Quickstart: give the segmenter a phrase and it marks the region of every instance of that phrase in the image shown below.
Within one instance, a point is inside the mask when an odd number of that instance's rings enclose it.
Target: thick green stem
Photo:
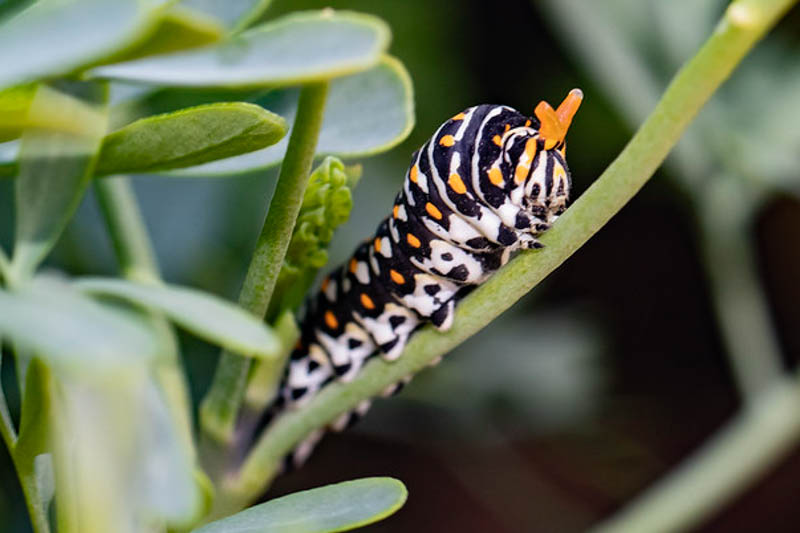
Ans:
[[[753,215],[762,197],[757,187],[749,186],[746,181],[726,176],[719,176],[710,180],[701,197],[702,209],[698,210],[703,236],[703,249],[712,297],[733,375],[741,395],[746,401],[757,397],[783,374],[781,354],[772,324],[768,303],[759,279],[755,262]]]
[[[773,383],[771,388],[762,392],[708,442],[681,465],[634,500],[621,512],[596,527],[594,533],[645,533],[685,531],[700,526],[705,519],[758,478],[792,448],[800,436],[800,385],[796,377],[784,377]]]
[[[296,117],[277,183],[239,298],[240,305],[257,316],[264,317],[288,248],[310,174],[323,118],[328,86],[326,82],[306,86],[301,90]],[[205,433],[220,442],[228,442],[232,437],[237,416],[243,400],[251,359],[245,355],[222,352],[212,386],[201,405],[201,424]]]
[[[108,230],[122,274],[129,279],[142,282],[157,282],[160,278],[160,274],[148,233],[128,176],[116,176],[94,181],[96,196]]]
[[[649,117],[615,161],[543,237],[544,249],[522,253],[466,298],[456,309],[455,327],[441,334],[429,326],[414,336],[400,359],[390,364],[377,358],[369,363],[353,381],[346,384],[336,383],[326,387],[304,407],[281,416],[259,440],[237,475],[228,477],[219,496],[231,508],[245,505],[263,491],[277,473],[282,457],[314,429],[322,427],[363,400],[377,395],[382,389],[407,375],[415,373],[478,331],[528,292],[588,240],[622,208],[651,177],[699,110],[757,41],[794,2],[790,0],[741,0],[731,4],[713,34],[693,59],[680,70]]]

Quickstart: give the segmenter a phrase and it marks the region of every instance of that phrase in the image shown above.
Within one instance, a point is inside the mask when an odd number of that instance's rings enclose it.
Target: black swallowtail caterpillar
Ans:
[[[367,359],[379,353],[389,361],[400,356],[411,334],[428,321],[441,330],[451,328],[456,302],[508,261],[513,251],[542,246],[535,237],[548,229],[565,208],[572,183],[565,159],[565,134],[582,100],[582,91],[574,89],[555,110],[543,100],[530,118],[507,106],[481,105],[464,110],[446,121],[424,145],[414,153],[401,190],[396,196],[391,214],[381,222],[374,237],[358,246],[350,261],[324,279],[320,292],[309,302],[298,345],[292,354],[270,417],[304,403],[331,380],[353,380]],[[294,451],[294,463],[302,462],[323,433],[313,434]],[[354,412],[344,415],[330,427],[340,431],[368,408],[367,402]]]

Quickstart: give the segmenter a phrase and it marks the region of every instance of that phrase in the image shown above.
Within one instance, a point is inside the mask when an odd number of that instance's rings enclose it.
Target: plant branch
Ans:
[[[794,2],[790,0],[740,0],[732,3],[712,35],[696,55],[679,71],[656,107],[619,156],[597,180],[542,238],[545,249],[521,253],[465,299],[456,309],[455,327],[443,334],[428,326],[413,337],[402,356],[395,363],[387,363],[377,358],[370,362],[351,383],[335,383],[326,387],[303,408],[284,414],[262,435],[238,474],[227,479],[219,498],[229,499],[228,506],[245,505],[264,490],[277,473],[283,457],[310,432],[325,425],[366,398],[374,397],[387,386],[421,369],[481,329],[530,290],[569,257],[617,213],[651,177],[697,113],[750,49]]]
[[[797,376],[781,378],[749,404],[708,442],[677,468],[638,497],[619,513],[594,528],[593,533],[662,532],[685,531],[698,526],[724,503],[737,495],[788,452],[800,437],[800,386]]]
[[[772,324],[767,301],[756,270],[752,219],[763,195],[758,187],[731,176],[718,176],[709,180],[701,195],[702,209],[698,210],[703,240],[702,246],[711,293],[731,369],[739,391],[745,401],[759,397],[783,372],[781,354]]]
[[[95,180],[94,185],[96,196],[109,233],[120,268],[124,276],[128,279],[145,283],[152,283],[160,280],[159,270],[151,242],[129,178],[125,176],[115,176],[100,180]]]
[[[158,284],[162,282],[153,247],[132,186],[128,176],[115,176],[94,181],[95,191],[115,252],[122,273],[127,279],[147,284]],[[181,367],[177,342],[173,328],[163,316],[153,315],[151,319],[167,356],[157,369],[156,376],[172,416],[178,426],[185,452],[194,460],[196,453],[192,429],[191,403],[185,376]]]
[[[328,87],[327,82],[304,86],[300,93],[297,113],[277,183],[239,298],[240,305],[257,316],[264,318],[288,247],[309,178],[323,117]],[[205,433],[220,443],[231,440],[236,419],[244,397],[251,360],[245,355],[222,352],[212,385],[201,406],[201,424]]]

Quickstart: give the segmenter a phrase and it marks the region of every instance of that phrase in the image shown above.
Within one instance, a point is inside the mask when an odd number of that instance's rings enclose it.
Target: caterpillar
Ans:
[[[332,380],[351,381],[369,358],[379,354],[388,361],[397,360],[414,331],[429,322],[442,331],[451,327],[457,302],[508,261],[514,251],[542,247],[537,238],[565,210],[571,187],[571,178],[565,159],[565,136],[583,97],[581,90],[573,89],[555,111],[546,101],[539,102],[531,118],[502,105],[481,105],[465,109],[442,124],[433,135],[414,155],[390,214],[379,225],[374,236],[359,245],[349,261],[324,278],[319,293],[309,301],[298,344],[291,355],[270,416],[301,406]],[[295,466],[303,462],[323,432],[318,431],[298,446],[293,455]],[[330,426],[340,431],[370,407],[366,401],[353,412],[344,415]]]

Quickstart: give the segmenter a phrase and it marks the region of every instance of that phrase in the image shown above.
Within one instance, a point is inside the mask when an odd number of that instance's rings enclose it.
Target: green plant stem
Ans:
[[[328,87],[327,82],[304,86],[300,93],[297,113],[277,183],[239,298],[240,305],[258,317],[264,318],[287,250],[309,178],[318,139],[322,124]],[[237,416],[243,400],[252,359],[244,355],[222,352],[212,385],[201,406],[201,424],[205,434],[220,442],[228,442],[232,437]]]
[[[335,383],[326,387],[301,409],[289,412],[277,419],[260,438],[237,474],[226,479],[218,496],[220,507],[234,508],[245,505],[263,491],[278,472],[281,460],[294,446],[315,429],[324,426],[365,399],[376,396],[382,389],[409,374],[415,373],[478,331],[529,291],[580,247],[617,213],[651,177],[699,110],[757,41],[794,4],[793,0],[741,0],[732,3],[712,35],[695,56],[680,70],[651,114],[616,160],[543,237],[544,250],[523,252],[477,289],[457,307],[454,327],[444,334],[427,327],[414,336],[401,357],[392,364],[374,358],[350,384]]]
[[[800,386],[797,376],[781,378],[749,404],[708,442],[668,475],[635,499],[623,511],[592,529],[596,533],[615,533],[670,532],[690,530],[698,526],[724,503],[739,494],[790,450],[800,437]]]
[[[132,186],[127,176],[115,176],[100,180],[95,180],[95,193],[109,233],[121,271],[125,277],[133,281],[149,284],[158,284],[162,282],[153,247]],[[172,416],[178,425],[185,451],[193,459],[197,457],[192,432],[192,417],[187,383],[180,363],[178,346],[174,331],[168,321],[161,316],[153,315],[151,319],[167,354],[165,361],[157,366],[156,376],[163,391]]]
[[[752,221],[754,213],[764,194],[746,181],[729,176],[718,176],[709,180],[701,195],[702,208],[698,212],[703,237],[702,245],[712,298],[734,378],[741,395],[746,402],[760,396],[783,372],[781,354],[771,321],[768,304],[756,268]]]
[[[160,280],[160,274],[151,242],[130,181],[126,176],[116,176],[94,181],[94,185],[96,196],[109,233],[122,274],[128,279],[145,283],[152,283]]]

